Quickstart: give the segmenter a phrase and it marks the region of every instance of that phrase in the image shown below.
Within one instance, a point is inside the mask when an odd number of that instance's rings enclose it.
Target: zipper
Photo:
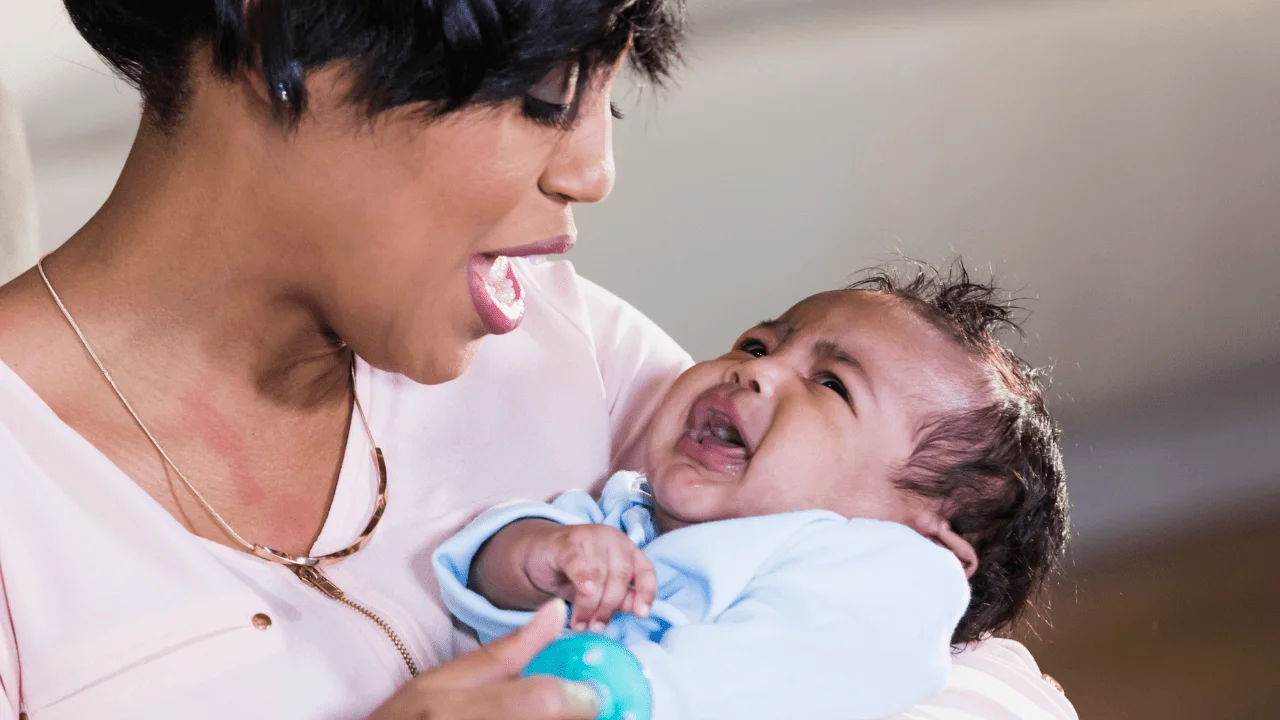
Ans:
[[[416,676],[419,670],[406,645],[387,622],[367,608],[348,597],[345,592],[324,575],[319,569],[311,566],[295,565],[290,568],[304,583],[317,590],[331,599],[348,607],[366,618],[380,629],[395,647],[411,676]]]

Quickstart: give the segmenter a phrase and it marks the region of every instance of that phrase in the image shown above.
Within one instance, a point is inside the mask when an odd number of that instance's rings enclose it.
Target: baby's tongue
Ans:
[[[746,450],[741,443],[727,438],[723,438],[712,432],[706,434],[700,443],[706,448],[722,456],[727,460],[740,462],[746,459]]]

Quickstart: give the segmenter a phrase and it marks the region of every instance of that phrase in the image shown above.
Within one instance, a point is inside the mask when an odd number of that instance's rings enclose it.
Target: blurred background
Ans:
[[[620,181],[610,201],[580,212],[581,245],[571,256],[581,272],[635,303],[699,358],[721,353],[742,329],[815,291],[840,286],[859,268],[904,255],[938,263],[957,255],[1022,294],[1031,313],[1023,353],[1053,369],[1052,409],[1062,420],[1073,505],[1073,550],[1041,622],[1022,633],[1044,669],[1060,681],[1084,718],[1280,718],[1280,187],[1280,0],[691,0],[693,34],[681,82],[664,92],[629,87],[620,99],[628,117],[615,128]],[[137,95],[110,75],[74,33],[56,0],[0,0],[0,82],[10,94],[9,119],[25,124],[35,182],[34,219],[42,248],[53,249],[84,222],[106,197],[128,150],[139,117]],[[0,172],[22,172],[27,158],[5,147]],[[25,212],[21,197],[0,207],[9,216]]]

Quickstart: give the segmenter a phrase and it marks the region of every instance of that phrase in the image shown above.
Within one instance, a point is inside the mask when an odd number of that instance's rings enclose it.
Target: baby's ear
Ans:
[[[916,529],[937,544],[951,551],[960,561],[967,577],[971,579],[978,567],[978,559],[974,546],[953,530],[948,520],[939,513],[934,512],[926,514],[917,520]]]

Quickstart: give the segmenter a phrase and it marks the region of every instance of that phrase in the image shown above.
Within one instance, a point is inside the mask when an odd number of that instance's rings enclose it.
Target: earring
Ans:
[[[279,82],[281,83],[277,83],[277,93],[279,98],[281,102],[286,104],[289,103],[289,94],[283,82]]]

